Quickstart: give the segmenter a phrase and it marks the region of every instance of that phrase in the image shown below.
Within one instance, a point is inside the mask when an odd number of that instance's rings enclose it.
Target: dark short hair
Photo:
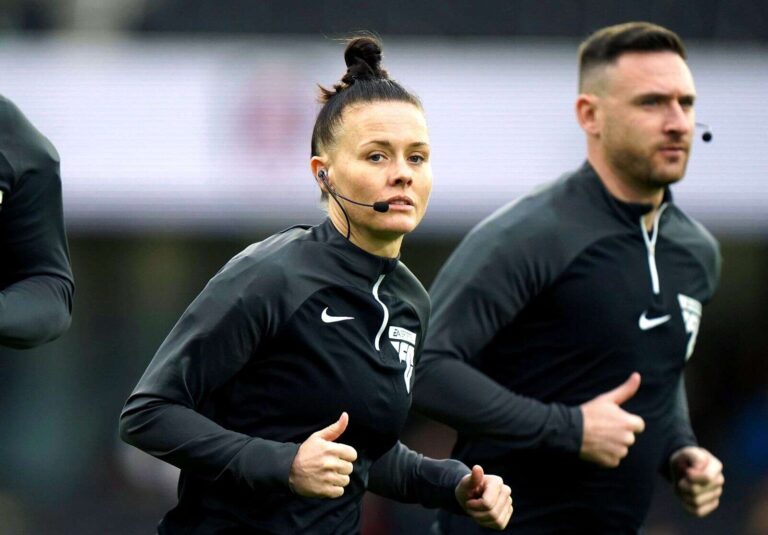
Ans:
[[[582,88],[586,74],[596,67],[613,63],[624,53],[633,52],[652,52],[667,51],[674,52],[686,60],[687,54],[681,39],[677,34],[661,26],[646,22],[629,22],[603,28],[590,35],[580,46],[578,51],[579,65],[579,88]]]
[[[389,77],[388,72],[381,67],[382,51],[380,40],[373,35],[365,34],[348,40],[344,55],[347,70],[341,81],[330,89],[320,86],[320,101],[323,105],[316,119],[311,140],[311,156],[318,156],[321,148],[332,144],[335,136],[335,130],[341,121],[343,112],[348,106],[359,103],[382,101],[400,101],[410,103],[422,110],[421,103],[418,98]]]

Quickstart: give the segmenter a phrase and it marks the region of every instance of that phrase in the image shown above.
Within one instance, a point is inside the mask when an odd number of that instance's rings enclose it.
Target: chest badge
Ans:
[[[686,350],[686,361],[690,358],[694,350],[696,340],[699,329],[702,312],[702,304],[697,300],[691,297],[682,294],[678,294],[678,298],[686,333],[690,335]]]
[[[405,362],[404,379],[407,393],[410,393],[412,375],[413,375],[416,340],[416,334],[409,330],[400,327],[390,326],[388,333],[390,341],[398,354],[400,362]]]

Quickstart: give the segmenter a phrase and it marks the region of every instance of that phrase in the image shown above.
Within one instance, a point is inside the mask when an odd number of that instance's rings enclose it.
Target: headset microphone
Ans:
[[[711,130],[708,125],[704,123],[696,122],[695,124],[696,126],[704,129],[704,131],[701,136],[703,141],[708,143],[709,142],[713,139],[713,135]]]
[[[385,201],[378,201],[370,205],[375,211],[382,213],[386,213],[389,209],[389,205],[390,204]]]
[[[325,170],[321,169],[318,173],[318,177],[325,185],[331,194],[336,196],[346,201],[356,205],[372,208],[375,211],[381,213],[386,213],[389,209],[389,204],[385,201],[378,201],[371,204],[359,202],[346,197],[337,192],[330,184],[327,179],[327,174]]]

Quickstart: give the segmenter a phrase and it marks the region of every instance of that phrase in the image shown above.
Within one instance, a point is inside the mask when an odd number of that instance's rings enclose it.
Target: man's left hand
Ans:
[[[685,509],[690,513],[698,517],[703,517],[714,511],[718,507],[724,484],[723,467],[719,459],[706,450],[700,447],[688,446],[676,451],[670,458],[671,476],[675,491],[681,500]]]
[[[485,475],[481,466],[475,464],[471,473],[467,475],[460,481],[455,490],[456,498],[465,512],[481,526],[502,531],[507,526],[513,511],[510,487],[504,484],[500,477],[493,475]]]

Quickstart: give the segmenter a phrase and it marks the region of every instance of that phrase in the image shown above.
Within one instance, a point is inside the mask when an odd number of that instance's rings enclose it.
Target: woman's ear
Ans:
[[[328,180],[328,174],[326,162],[326,158],[319,156],[313,156],[310,161],[310,167],[311,171],[321,190],[327,192],[328,188],[326,184]],[[325,181],[321,176],[321,171],[325,173]]]

